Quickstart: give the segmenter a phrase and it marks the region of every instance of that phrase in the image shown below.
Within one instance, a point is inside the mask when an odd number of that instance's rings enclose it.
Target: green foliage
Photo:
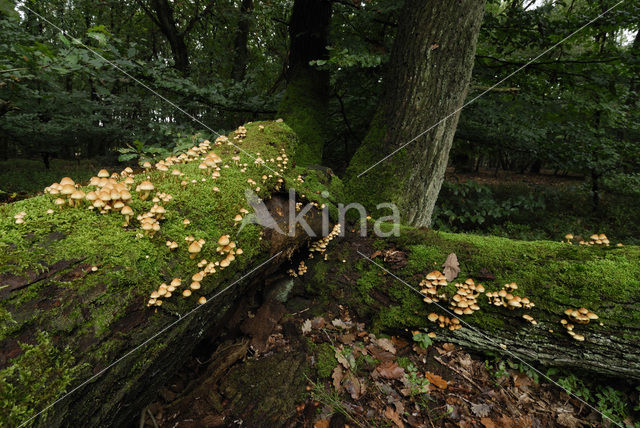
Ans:
[[[428,386],[430,383],[428,379],[427,379],[418,372],[418,368],[413,364],[409,363],[405,369],[405,375],[406,385],[408,386],[411,397],[415,399],[418,396],[428,393]]]
[[[540,194],[529,193],[514,195],[508,199],[498,200],[493,193],[490,187],[478,184],[473,181],[466,181],[461,183],[444,182],[439,197],[439,202],[434,210],[434,227],[443,230],[468,230],[482,225],[502,222],[518,214],[534,215],[538,211],[546,208]]]
[[[422,348],[426,350],[429,346],[431,346],[433,342],[431,338],[426,334],[428,333],[420,332],[416,332],[418,333],[414,333],[412,337],[415,342]]]

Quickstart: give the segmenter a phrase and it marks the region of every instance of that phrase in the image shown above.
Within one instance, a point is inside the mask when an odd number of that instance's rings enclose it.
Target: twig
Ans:
[[[434,356],[434,359],[440,363],[456,373],[462,377],[466,380],[471,384],[477,388],[480,392],[484,392],[484,390],[479,386],[470,378],[466,375],[447,363],[446,363],[440,358],[438,356]]]
[[[148,407],[146,409],[150,417],[153,424],[154,428],[158,428],[158,426],[154,416]]]

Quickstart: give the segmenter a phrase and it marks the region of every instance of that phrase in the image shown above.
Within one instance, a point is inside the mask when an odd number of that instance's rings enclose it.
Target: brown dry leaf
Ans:
[[[388,361],[383,363],[376,367],[375,372],[379,375],[384,378],[391,379],[401,379],[404,375],[404,369],[398,366],[397,362],[393,361]]]
[[[332,375],[334,389],[335,388],[338,393],[341,389],[341,384],[343,377],[343,372],[342,367],[339,365],[334,368]]]
[[[578,419],[574,417],[572,413],[566,412],[558,412],[556,419],[557,423],[561,426],[569,428],[579,428],[583,426],[583,423]]]
[[[326,323],[324,318],[320,317],[316,317],[311,320],[311,327],[314,329],[320,329],[324,327]]]
[[[459,264],[457,257],[455,253],[450,253],[447,258],[445,262],[442,266],[443,268],[443,273],[449,282],[453,281],[458,275],[460,271]]]
[[[388,405],[385,409],[384,416],[395,424],[396,427],[402,428],[405,426],[404,425],[397,412],[394,410],[389,406]]]
[[[513,376],[513,380],[515,387],[523,389],[523,387],[526,388],[532,384],[532,381],[526,374],[522,373],[518,373]]]
[[[366,391],[365,383],[356,377],[351,374],[349,374],[344,382],[344,386],[345,390],[349,393],[354,400],[359,399],[362,394]]]
[[[474,414],[479,417],[483,418],[488,416],[492,407],[485,403],[472,403],[471,405],[471,409]]]
[[[335,357],[339,363],[347,369],[351,368],[350,367],[350,365],[348,361],[343,354],[339,349],[336,349],[335,352]]]
[[[344,334],[339,337],[339,340],[344,344],[345,344],[349,345],[353,343],[355,339],[355,335],[352,333],[347,333],[349,334]]]
[[[439,388],[439,389],[446,390],[448,385],[448,382],[438,375],[430,372],[425,372],[425,376],[428,381],[432,384]]]
[[[327,419],[321,419],[317,421],[316,421],[313,427],[316,428],[329,428],[330,424],[330,421]]]
[[[381,338],[376,340],[376,344],[382,349],[391,353],[394,354],[396,353],[396,350],[394,346],[392,341],[386,338]]]
[[[376,251],[369,257],[372,259],[374,259],[379,256],[383,254],[382,253],[379,249],[378,251]]]
[[[498,426],[494,423],[492,419],[487,417],[485,417],[480,420],[482,424],[485,428],[498,428]]]

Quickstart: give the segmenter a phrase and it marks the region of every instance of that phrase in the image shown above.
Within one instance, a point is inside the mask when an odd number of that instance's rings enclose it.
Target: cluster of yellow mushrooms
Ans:
[[[82,189],[80,185],[68,177],[45,188],[43,192],[57,196],[53,204],[60,209],[67,207],[94,210],[103,214],[118,213],[124,217],[123,227],[128,227],[135,216],[146,236],[155,237],[167,212],[163,204],[171,202],[172,195],[158,191],[147,175],[141,182],[132,169],[128,167],[119,173],[111,173],[104,169],[90,179],[86,193]],[[215,182],[221,175],[221,171],[230,166],[225,164],[220,156],[211,150],[212,146],[210,141],[206,140],[177,156],[170,156],[154,164],[145,161],[142,165],[144,171],[141,175],[155,170],[160,172],[162,179],[176,180],[183,189],[190,184],[211,180]],[[198,263],[199,272],[193,275],[189,287],[182,290],[182,296],[187,297],[200,288],[200,283],[205,277],[229,266],[243,251],[231,240],[229,235],[223,235],[218,239],[216,251],[223,258],[211,262],[204,259]],[[273,174],[263,174],[260,178],[260,183],[249,177],[247,181],[256,191],[260,191],[260,185],[266,186],[269,180],[275,178],[274,188],[280,189],[284,181],[280,176],[288,167],[289,160],[285,148],[274,158],[264,159],[257,153],[253,163],[258,166],[266,166]],[[181,278],[174,278],[169,284],[163,283],[149,295],[148,306],[161,306],[163,301],[176,294],[183,284]],[[236,131],[232,141],[225,136],[218,137],[213,144],[215,146],[240,144],[247,135],[247,129],[241,125]],[[205,239],[196,239],[192,236],[186,236],[187,250],[191,259],[195,259],[206,244]],[[136,216],[130,204],[136,195],[142,201],[149,200],[154,204],[149,210]],[[187,177],[180,169],[180,165],[199,161],[198,170],[202,173],[201,177]],[[250,164],[240,162],[241,158],[236,155],[231,159],[245,173]],[[234,225],[238,224],[249,211],[242,207],[234,218]],[[180,247],[177,241],[167,240],[166,245],[170,251],[174,251]],[[15,215],[15,224],[24,224],[26,212]],[[189,219],[184,219],[183,224],[186,230],[191,223]],[[197,300],[201,304],[206,303],[206,298],[202,296]],[[212,190],[217,193],[221,190],[215,185]],[[258,128],[261,133],[265,129],[261,124]],[[53,214],[55,210],[49,209],[46,213]],[[145,235],[138,233],[139,239]]]
[[[339,223],[333,227],[331,232],[326,236],[319,240],[313,242],[310,247],[308,256],[309,260],[314,258],[314,253],[324,254],[324,260],[327,260],[327,256],[326,251],[328,244],[337,236],[341,233],[341,227]],[[296,270],[292,269],[288,269],[288,274],[293,277],[296,277],[304,275],[308,269],[303,259],[299,264]]]
[[[485,293],[489,299],[489,302],[495,306],[501,306],[512,310],[520,308],[530,309],[536,305],[526,297],[521,297],[513,294],[518,288],[517,283],[513,282],[504,285],[503,288],[498,291]]]
[[[456,293],[452,297],[449,303],[452,310],[458,315],[469,315],[476,311],[481,310],[477,303],[477,299],[481,293],[485,292],[485,287],[481,284],[475,284],[473,279],[469,278],[463,283],[456,283],[455,285],[457,289]]]
[[[574,324],[572,323],[587,325],[590,321],[599,319],[598,315],[584,307],[578,309],[570,308],[566,309],[564,313],[570,320],[563,319],[560,321],[562,325],[566,330],[569,335],[574,339],[578,341],[584,341],[585,339],[583,335],[574,332]]]
[[[439,315],[435,313],[430,313],[428,316],[428,320],[432,322],[437,323],[440,328],[449,328],[449,330],[454,331],[461,328],[460,321],[459,319],[454,317],[452,318],[443,315]],[[428,333],[429,337],[435,337],[435,333]]]
[[[564,236],[566,242],[573,245],[574,239],[576,240],[580,239],[577,243],[582,246],[610,246],[610,242],[607,236],[603,233],[597,234],[593,234],[590,236],[588,241],[583,240],[579,238],[574,237],[574,235],[570,233]],[[623,243],[617,243],[616,246],[619,247],[623,247]]]

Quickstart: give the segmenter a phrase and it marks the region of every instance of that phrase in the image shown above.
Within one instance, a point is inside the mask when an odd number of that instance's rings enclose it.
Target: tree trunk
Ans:
[[[637,310],[640,299],[640,246],[617,247],[581,246],[549,241],[524,242],[495,237],[442,233],[405,227],[399,237],[386,239],[382,248],[380,239],[359,238],[357,231],[331,247],[330,252],[341,255],[334,263],[315,258],[307,263],[308,271],[299,281],[305,282],[305,289],[316,292],[321,300],[336,301],[373,325],[373,331],[391,332],[422,329],[436,334],[436,340],[454,342],[472,350],[502,354],[506,357],[519,358],[534,366],[557,367],[626,380],[640,381],[640,355],[637,350],[640,342],[640,318]],[[420,283],[430,271],[440,268],[451,252],[457,255],[461,269],[458,278],[439,291],[450,297],[458,290],[453,284],[471,278],[486,289],[476,298],[480,309],[471,315],[455,315],[444,297],[437,305],[424,303]],[[519,286],[512,294],[528,298],[536,305],[528,310],[497,307],[489,303],[486,293],[500,290],[504,284],[514,282]],[[597,314],[600,318],[585,325],[574,323],[574,332],[584,336],[584,341],[573,340],[561,323],[566,309],[585,307]],[[430,313],[461,319],[462,328],[453,332],[426,319]],[[522,318],[526,313],[536,321],[536,326]]]
[[[484,1],[468,0],[453,2],[436,2],[424,0],[410,0],[405,3],[385,79],[385,93],[368,135],[351,162],[347,176],[350,196],[354,201],[363,202],[372,207],[379,202],[396,202],[401,209],[404,222],[419,226],[429,226],[434,205],[440,189],[459,116],[459,110],[465,98],[471,75],[477,38],[484,11]],[[398,152],[363,175],[359,175],[396,150]]]
[[[242,0],[236,35],[234,42],[234,57],[231,75],[232,79],[239,82],[244,80],[248,61],[248,51],[247,46],[250,24],[250,15],[253,8],[253,0]]]
[[[249,177],[260,184],[258,192],[282,230],[289,216],[289,202],[275,187],[277,178],[261,179],[267,170],[240,155],[251,166],[243,173],[232,158],[236,154],[232,146],[222,145],[213,148],[230,168],[220,168],[220,177],[215,181],[198,169],[200,161],[171,166],[186,174],[182,178],[190,183],[184,187],[173,176],[154,171],[137,175],[136,183],[149,175],[157,190],[173,195],[173,200],[163,204],[167,210],[160,230],[153,238],[143,232],[134,217],[129,227],[123,227],[123,216],[116,212],[103,215],[85,208],[55,208],[52,195],[44,195],[0,207],[0,426],[17,426],[96,374],[95,379],[48,409],[33,421],[35,426],[128,426],[142,408],[151,402],[158,386],[165,383],[207,333],[215,330],[227,312],[232,311],[237,300],[251,287],[257,287],[301,246],[306,245],[311,238],[298,227],[294,236],[283,235],[250,223],[241,228],[233,221],[240,208],[251,209],[244,195]],[[281,155],[284,147],[293,156],[297,139],[287,126],[273,122],[246,124],[247,136],[241,144],[245,150],[260,153],[267,159]],[[183,297],[181,291],[190,287],[192,275],[203,269],[200,260],[218,261],[225,257],[216,252],[217,240],[225,233],[243,250],[228,267],[207,275],[189,298]],[[331,179],[318,169],[302,173],[317,187],[296,181],[299,171],[284,170],[285,183],[314,198],[320,182],[330,184]],[[183,284],[160,306],[146,307],[150,294],[162,283],[170,283],[173,278],[182,278]],[[197,258],[190,258],[185,236],[206,239]],[[133,190],[132,208],[138,214],[148,211],[154,203],[149,199],[142,201]],[[311,211],[306,217],[317,234],[322,224],[319,213]],[[26,212],[24,225],[15,224],[14,214]],[[171,252],[165,241],[176,241],[180,247]],[[210,299],[205,306],[197,306],[200,295]],[[46,214],[48,208],[56,209],[52,215]],[[192,222],[187,226],[182,225],[185,218]],[[210,190],[216,184],[220,192]]]
[[[331,12],[331,2],[327,0],[295,0],[289,27],[290,44],[287,73],[287,88],[278,110],[278,116],[284,119],[299,136],[301,143],[295,162],[302,165],[320,164],[322,160],[322,152],[325,141],[325,130],[328,118],[329,73],[309,66],[309,61],[326,59],[328,56],[326,48]]]
[[[152,7],[155,12],[155,18],[154,20],[169,43],[174,60],[176,69],[186,74],[189,70],[190,65],[189,56],[184,34],[178,30],[175,20],[173,8],[167,0],[151,0]]]

